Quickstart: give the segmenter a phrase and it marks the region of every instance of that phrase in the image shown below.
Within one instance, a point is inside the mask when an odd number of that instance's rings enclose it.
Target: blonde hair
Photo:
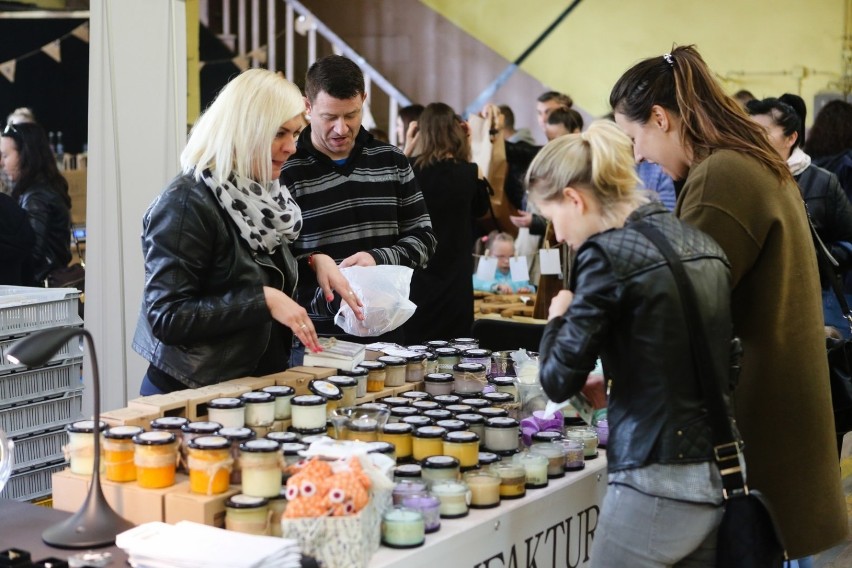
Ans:
[[[636,207],[649,201],[647,194],[639,189],[641,181],[636,174],[632,144],[629,138],[612,122],[603,120],[592,123],[586,132],[561,136],[548,143],[535,157],[526,174],[525,183],[531,197],[543,201],[561,199],[563,189],[570,186],[582,190],[597,200],[601,207],[602,216],[606,218],[617,213],[615,209],[620,205],[626,204]]]
[[[271,145],[281,124],[305,113],[305,104],[301,93],[297,87],[282,76],[266,69],[250,69],[243,72],[226,85],[192,128],[188,142],[180,157],[181,169],[199,179],[203,170],[210,169],[215,180],[220,183],[228,178],[231,173],[266,184],[273,176],[271,158]]]

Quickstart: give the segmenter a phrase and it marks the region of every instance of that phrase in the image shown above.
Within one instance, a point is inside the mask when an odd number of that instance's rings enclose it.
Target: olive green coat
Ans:
[[[760,490],[768,498],[776,514],[790,559],[821,551],[841,541],[848,532],[832,416],[819,280],[814,246],[809,231],[800,192],[792,179],[783,184],[766,168],[745,154],[720,149],[691,169],[677,203],[676,215],[712,236],[726,252],[732,267],[732,313],[735,333],[743,340],[744,354],[741,378],[734,395],[734,413],[744,440],[749,487]]]

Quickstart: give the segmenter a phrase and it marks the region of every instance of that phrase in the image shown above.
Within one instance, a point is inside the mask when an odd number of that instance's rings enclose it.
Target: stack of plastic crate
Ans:
[[[79,292],[73,289],[56,289],[0,286],[0,427],[15,443],[13,472],[0,497],[23,501],[38,499],[51,493],[51,474],[64,468],[63,446],[68,443],[64,426],[81,418],[83,353],[79,338],[73,338],[43,366],[30,368],[13,364],[6,359],[7,350],[18,340],[36,331],[57,327],[82,326],[78,312]]]

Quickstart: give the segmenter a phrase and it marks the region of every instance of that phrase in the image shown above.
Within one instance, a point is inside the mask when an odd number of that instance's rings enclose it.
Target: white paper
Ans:
[[[493,257],[481,256],[477,268],[476,275],[477,279],[485,281],[491,281],[495,279],[497,268],[498,260]]]
[[[518,256],[509,258],[511,279],[514,282],[522,282],[529,281],[529,269],[526,256]]]
[[[539,258],[540,274],[545,275],[562,275],[562,270],[560,260],[559,248],[552,248],[550,249],[539,249]]]

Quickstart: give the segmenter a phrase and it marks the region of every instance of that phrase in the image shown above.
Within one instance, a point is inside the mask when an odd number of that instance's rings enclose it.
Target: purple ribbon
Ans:
[[[532,442],[532,436],[538,432],[548,431],[563,432],[564,419],[561,411],[554,412],[553,417],[546,419],[542,417],[544,411],[534,411],[532,416],[522,419],[520,423],[520,427],[523,441],[526,446],[530,446]]]

